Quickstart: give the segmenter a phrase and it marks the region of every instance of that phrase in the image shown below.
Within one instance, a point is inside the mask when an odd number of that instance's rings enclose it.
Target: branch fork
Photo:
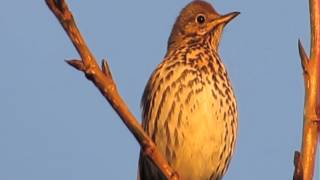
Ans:
[[[87,78],[89,80],[98,88],[101,93],[110,104],[120,117],[123,122],[131,132],[141,146],[141,150],[161,171],[169,180],[177,180],[181,179],[176,171],[174,171],[160,152],[152,140],[144,131],[140,124],[133,115],[120,95],[118,91],[108,64],[106,59],[103,60],[100,68],[95,58],[88,47],[78,28],[77,27],[71,11],[69,9],[67,3],[63,0],[46,0],[47,5],[56,17],[64,29],[80,56],[81,60],[76,59],[70,60],[66,60],[67,63],[76,69],[83,72]]]
[[[311,35],[311,43],[310,58],[308,57],[299,39],[298,45],[304,79],[305,89],[305,101],[304,108],[303,127],[303,131],[301,147],[301,152],[295,152],[294,162],[295,168],[293,180],[312,180],[313,178],[316,158],[317,147],[319,139],[320,123],[320,16],[320,0],[309,0],[310,13]]]

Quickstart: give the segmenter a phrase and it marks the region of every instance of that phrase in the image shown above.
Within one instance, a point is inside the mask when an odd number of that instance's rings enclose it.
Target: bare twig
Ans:
[[[320,76],[320,19],[320,0],[309,0],[311,29],[311,41],[310,60],[307,56],[303,47],[299,40],[299,50],[303,72],[305,84],[305,100],[304,111],[303,132],[301,149],[301,153],[297,152],[295,154],[295,168],[294,179],[297,180],[303,179],[304,180],[312,180],[314,172],[315,163],[317,146],[319,137],[318,134],[320,118],[320,90],[319,86]]]
[[[99,89],[102,94],[118,114],[127,127],[132,133],[140,145],[142,150],[147,156],[163,173],[168,179],[175,180],[179,179],[178,173],[173,170],[169,165],[166,160],[159,151],[156,146],[153,142],[144,131],[143,129],[131,112],[129,110],[127,106],[120,96],[115,83],[113,80],[107,61],[103,59],[102,66],[102,70],[100,69],[95,57],[93,55],[90,50],[87,46],[84,39],[81,34],[77,27],[71,11],[69,9],[65,1],[63,0],[46,0],[47,5],[56,17],[61,24],[67,34],[81,57],[81,60],[70,60],[66,62],[78,70],[82,71],[89,80],[93,82],[95,86]]]

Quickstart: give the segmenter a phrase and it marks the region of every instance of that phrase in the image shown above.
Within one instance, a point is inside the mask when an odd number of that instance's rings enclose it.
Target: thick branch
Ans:
[[[320,76],[320,13],[320,0],[309,0],[310,11],[311,33],[311,43],[310,58],[309,60],[300,42],[299,43],[299,51],[301,59],[305,84],[305,100],[304,111],[303,132],[301,150],[301,154],[295,156],[295,172],[294,179],[312,180],[314,172],[315,163],[318,140],[318,135],[320,116],[320,90],[319,86]]]
[[[120,117],[127,127],[132,133],[136,139],[139,143],[143,151],[148,157],[163,173],[168,179],[179,179],[178,175],[169,165],[156,146],[153,142],[144,131],[141,126],[130,111],[125,103],[120,96],[115,83],[112,78],[110,70],[106,60],[103,61],[101,70],[95,58],[86,44],[85,41],[77,27],[74,19],[72,14],[64,0],[45,0],[48,6],[57,18],[68,35],[73,44],[81,57],[81,60],[73,60],[67,61],[70,65],[79,70],[83,72],[88,79],[93,82]]]

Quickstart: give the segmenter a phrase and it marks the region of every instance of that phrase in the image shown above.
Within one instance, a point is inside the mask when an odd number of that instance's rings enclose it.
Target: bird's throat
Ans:
[[[217,51],[218,52],[221,39],[224,26],[222,25],[220,25],[216,27],[210,32],[209,33],[208,37],[207,35],[207,40],[211,47],[211,49],[213,49]]]

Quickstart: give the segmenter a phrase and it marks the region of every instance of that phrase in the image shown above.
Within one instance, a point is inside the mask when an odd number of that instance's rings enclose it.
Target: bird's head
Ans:
[[[175,48],[183,43],[187,43],[189,41],[197,42],[195,41],[199,40],[203,40],[209,38],[211,42],[212,47],[218,49],[219,42],[222,34],[223,29],[227,23],[239,14],[239,12],[234,12],[223,15],[218,14],[212,6],[212,5],[204,1],[200,0],[195,0],[190,3],[184,7],[177,18],[172,30],[168,43],[168,49]]]

